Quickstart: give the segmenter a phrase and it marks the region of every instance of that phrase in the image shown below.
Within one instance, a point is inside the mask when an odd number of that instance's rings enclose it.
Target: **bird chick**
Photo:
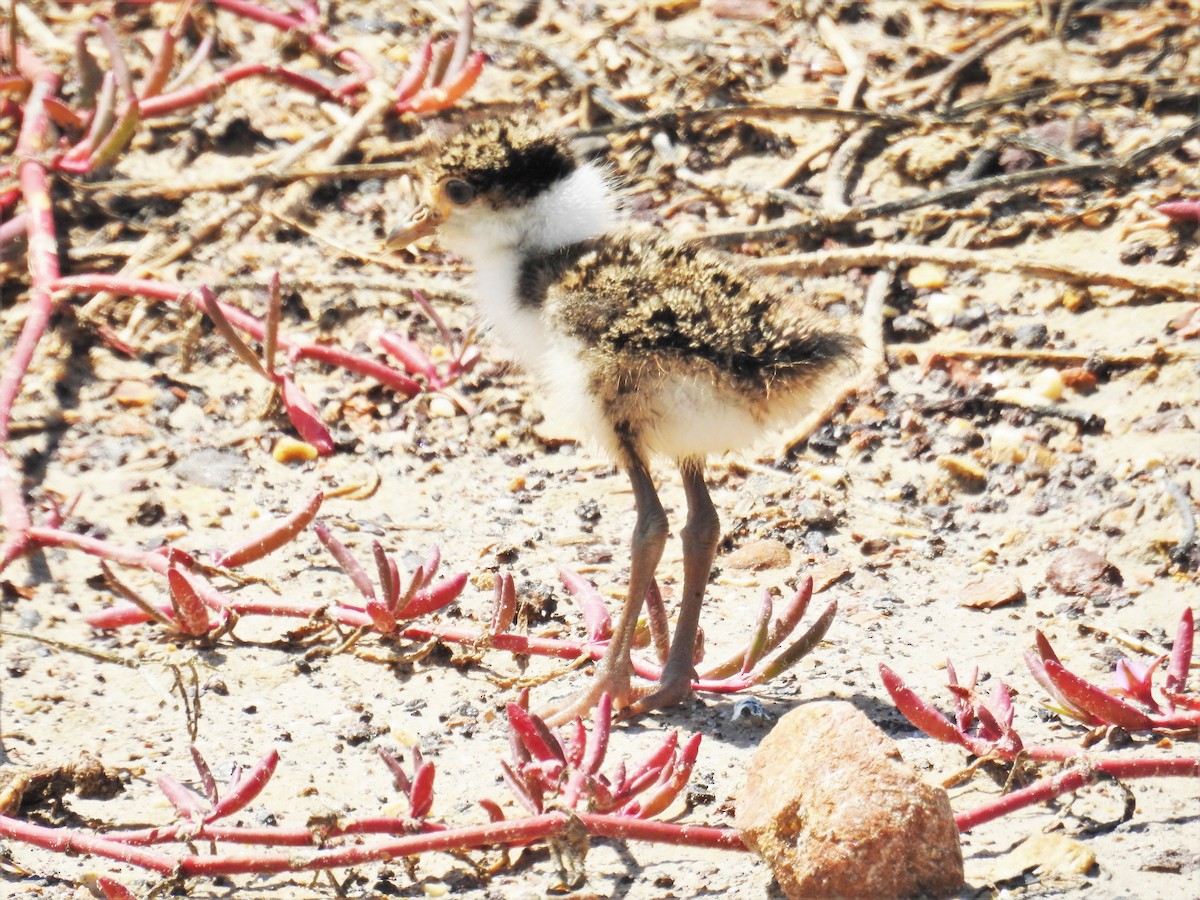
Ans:
[[[474,266],[477,303],[483,319],[539,384],[547,410],[604,449],[630,476],[636,506],[628,594],[590,689],[553,713],[553,720],[568,721],[608,692],[630,715],[673,704],[690,695],[700,610],[720,535],[719,522],[703,476],[706,456],[747,446],[766,430],[786,425],[812,410],[829,384],[850,365],[858,342],[808,307],[782,301],[771,282],[744,269],[731,256],[669,239],[664,233],[621,221],[616,195],[600,166],[579,159],[561,137],[522,121],[490,120],[467,126],[435,151],[424,179],[427,201],[387,238],[389,246],[402,247],[436,230],[442,244]],[[681,475],[689,512],[683,530],[683,587],[674,637],[657,685],[634,687],[630,652],[636,624],[665,545],[669,526],[650,473],[649,460],[658,454],[675,460]]]

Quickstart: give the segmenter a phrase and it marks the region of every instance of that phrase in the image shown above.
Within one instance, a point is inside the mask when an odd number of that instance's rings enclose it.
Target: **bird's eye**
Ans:
[[[447,198],[453,204],[459,206],[464,206],[471,202],[475,195],[475,188],[468,183],[462,180],[455,179],[446,182],[444,186],[444,191]]]

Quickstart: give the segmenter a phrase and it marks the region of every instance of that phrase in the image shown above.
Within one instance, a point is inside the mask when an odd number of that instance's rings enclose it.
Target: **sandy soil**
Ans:
[[[702,620],[711,659],[746,640],[763,587],[786,591],[808,572],[840,610],[826,641],[793,670],[757,692],[767,717],[733,716],[735,698],[706,697],[617,729],[609,759],[640,758],[671,728],[706,736],[679,821],[729,826],[748,762],[774,718],[803,701],[840,697],[860,707],[934,783],[967,767],[967,753],[923,737],[896,712],[878,678],[882,662],[947,710],[944,661],[1013,687],[1024,740],[1080,746],[1088,730],[1049,711],[1022,658],[1040,628],[1071,668],[1103,684],[1122,653],[1143,660],[1170,643],[1183,608],[1197,604],[1197,551],[1186,549],[1185,507],[1198,495],[1199,351],[1186,292],[1101,285],[1096,269],[1119,265],[1153,284],[1156,272],[1196,273],[1196,228],[1165,223],[1150,207],[1196,187],[1196,138],[1126,177],[1066,179],[739,248],[764,256],[882,242],[968,249],[987,259],[1049,258],[1076,270],[1057,279],[971,266],[898,266],[885,296],[886,375],[858,392],[794,453],[775,435],[741,458],[713,462],[711,482],[726,531]],[[582,619],[556,574],[564,565],[589,577],[616,606],[625,584],[633,501],[625,479],[588,448],[560,440],[525,379],[493,344],[459,389],[476,411],[465,417],[435,392],[405,401],[356,376],[303,362],[297,376],[339,441],[336,455],[305,464],[277,463],[271,449],[291,428],[279,412],[263,416],[266,391],[212,330],[173,306],[117,299],[99,313],[138,352],[122,355],[65,311],[40,352],[16,411],[15,449],[35,498],[81,496],[67,526],[132,547],[171,543],[202,555],[228,547],[320,489],[328,494],[321,520],[365,560],[377,539],[412,568],[437,543],[447,572],[469,572],[471,583],[446,619],[486,624],[494,575],[511,570],[531,632],[582,635]],[[70,764],[88,752],[118,774],[124,790],[103,800],[66,794],[26,805],[20,815],[44,823],[113,827],[172,821],[154,781],[163,772],[194,783],[186,716],[173,671],[199,686],[198,745],[220,774],[278,747],[283,762],[267,790],[239,817],[247,824],[303,824],[312,817],[404,812],[376,750],[418,747],[437,765],[435,816],[458,824],[485,820],[475,801],[491,797],[515,812],[498,767],[508,753],[503,710],[519,677],[546,678],[562,664],[441,648],[410,662],[415,647],[368,637],[339,654],[335,634],[306,638],[292,620],[248,618],[211,646],[174,641],[155,625],[95,633],[81,615],[117,601],[91,556],[51,548],[19,562],[0,575],[0,738],[9,771]],[[546,118],[580,126],[579,85],[528,47],[531,41],[577,63],[602,93],[640,111],[731,102],[830,103],[846,79],[834,36],[865,55],[867,109],[894,109],[919,91],[915,82],[971,46],[977,25],[954,4],[779,4],[777,28],[720,16],[738,4],[673,4],[649,11],[555,7],[518,32],[503,4],[482,9],[476,42],[494,54],[477,88],[447,121],[540,103]],[[1195,5],[1163,2],[1071,21],[1061,45],[1029,7],[1031,29],[973,65],[945,99],[959,104],[1039,85],[1046,90],[955,127],[888,134],[865,154],[849,199],[863,205],[943,185],[995,133],[1086,113],[1100,132],[1066,158],[1105,159],[1161,138],[1195,116]],[[209,281],[227,300],[260,313],[266,273],[278,267],[285,285],[284,328],[365,350],[385,328],[434,348],[439,335],[407,293],[421,287],[459,335],[472,325],[465,270],[435,252],[384,267],[364,260],[411,199],[404,179],[326,182],[302,212],[305,230],[242,217],[156,278]],[[1200,783],[1154,779],[1087,789],[1074,798],[1007,817],[964,836],[969,897],[1200,897]],[[682,234],[791,223],[796,214],[767,193],[783,183],[815,203],[827,179],[828,152],[788,178],[803,153],[857,126],[853,122],[800,116],[700,121],[597,138],[628,189],[632,214]],[[773,896],[771,871],[749,854],[597,841],[588,853],[582,897]],[[201,182],[336,121],[287,90],[243,81],[216,104],[187,175]],[[123,206],[120,188],[77,196],[70,205],[68,271],[116,268],[133,243],[192,226],[231,196],[210,190]],[[363,866],[333,875],[347,896],[540,897],[560,880],[546,850],[526,850],[488,877],[453,856]],[[325,600],[352,595],[353,587],[309,532],[244,573],[255,577],[237,595]],[[145,892],[156,882],[115,864],[9,844],[0,851],[0,893],[15,897],[71,897],[87,872],[113,873]],[[451,22],[443,10],[343,3],[335,34],[376,54]],[[781,278],[859,332],[872,263],[828,275]],[[189,882],[192,897],[324,897],[338,894],[332,879],[305,876]],[[112,177],[155,181],[171,172],[184,127],[140,140]],[[1069,595],[1047,577],[1052,564],[1077,547],[1105,557],[1121,583],[1088,581]],[[1103,734],[1091,753],[1198,755],[1195,735]],[[1082,874],[1045,850],[1022,856],[1021,842],[1046,831],[1071,837],[1096,859]],[[1021,598],[992,610],[963,606],[970,583],[1002,576],[1020,583]],[[373,160],[422,129],[418,120],[376,127],[358,155]],[[271,32],[224,21],[223,34],[247,57],[276,53]],[[1002,788],[984,772],[950,789],[956,811],[974,807]],[[20,268],[9,266],[2,300],[5,343],[21,325]],[[661,492],[677,533],[685,504],[676,474],[660,463]],[[535,705],[575,688],[587,675],[576,669],[533,689]],[[785,544],[788,557],[758,571],[737,566],[767,541]],[[659,570],[669,605],[682,573],[675,538]],[[120,576],[150,597],[164,596],[160,579],[132,570]],[[1129,85],[1153,57],[1166,87]],[[409,16],[414,27],[394,36],[370,25]],[[1075,384],[1053,397],[1055,371]]]

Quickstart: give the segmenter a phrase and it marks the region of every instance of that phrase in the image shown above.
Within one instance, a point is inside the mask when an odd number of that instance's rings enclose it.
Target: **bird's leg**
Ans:
[[[560,708],[552,710],[545,717],[550,724],[563,724],[586,712],[597,703],[602,694],[609,693],[617,706],[628,705],[633,695],[631,686],[632,668],[630,653],[638,619],[664,549],[668,528],[666,516],[643,457],[629,444],[624,444],[626,467],[631,481],[637,514],[631,549],[631,561],[628,593],[615,625],[604,656],[598,665],[592,683],[584,693]]]
[[[694,659],[701,607],[720,536],[719,519],[705,483],[703,460],[685,459],[679,464],[688,505],[688,519],[682,531],[684,578],[681,603],[676,626],[668,657],[656,689],[630,706],[628,713],[632,715],[678,703],[691,694],[691,680],[695,677]]]

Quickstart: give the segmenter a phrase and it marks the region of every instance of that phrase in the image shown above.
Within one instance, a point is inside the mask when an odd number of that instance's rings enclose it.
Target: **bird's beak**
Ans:
[[[422,205],[413,210],[406,220],[397,225],[388,235],[385,242],[385,246],[390,249],[401,249],[434,232],[443,219],[432,208]]]

